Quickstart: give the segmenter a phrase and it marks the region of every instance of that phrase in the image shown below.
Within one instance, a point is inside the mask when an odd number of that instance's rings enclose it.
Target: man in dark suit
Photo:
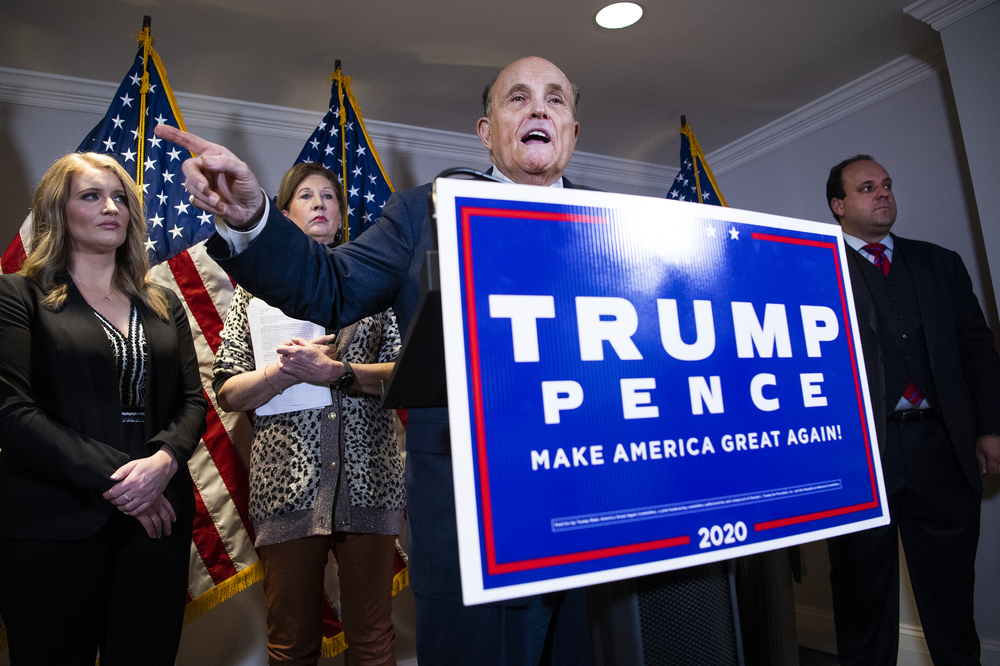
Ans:
[[[935,664],[979,664],[980,645],[975,626],[973,599],[982,488],[981,473],[1000,473],[1000,360],[962,260],[956,253],[929,243],[901,238],[889,233],[897,217],[891,179],[884,168],[867,155],[858,155],[833,167],[827,185],[827,202],[844,231],[853,290],[891,518],[890,525],[828,540],[838,649],[841,664],[895,664],[898,649],[899,569],[897,539],[901,539],[927,644]]]
[[[208,242],[209,252],[236,280],[256,295],[294,317],[336,328],[393,305],[403,331],[408,328],[420,295],[420,272],[426,252],[434,248],[427,202],[430,184],[394,195],[386,202],[380,219],[357,239],[328,254],[265,201],[250,170],[226,149],[162,125],[155,131],[163,138],[192,148],[200,157],[185,162],[186,185],[196,205],[225,219],[226,225]],[[423,664],[586,664],[591,660],[582,590],[464,608],[461,595],[447,409],[410,410],[407,438],[408,551],[416,609],[418,660]],[[506,67],[483,93],[484,114],[476,128],[491,157],[494,175],[510,182],[555,187],[574,187],[562,174],[575,147],[579,126],[575,119],[577,90],[557,67],[542,58],[524,58]]]

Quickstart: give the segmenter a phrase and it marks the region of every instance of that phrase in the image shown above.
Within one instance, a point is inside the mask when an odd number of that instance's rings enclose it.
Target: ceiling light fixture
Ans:
[[[618,2],[609,5],[600,10],[597,14],[595,18],[598,25],[607,29],[618,29],[627,27],[639,21],[643,14],[643,9],[638,4],[631,2]]]

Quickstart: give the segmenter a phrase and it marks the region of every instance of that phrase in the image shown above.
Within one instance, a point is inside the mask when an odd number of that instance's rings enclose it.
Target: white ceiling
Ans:
[[[120,82],[135,52],[129,36],[139,31],[144,13],[152,16],[153,35],[175,91],[321,111],[329,100],[328,76],[336,59],[342,60],[365,118],[467,133],[474,131],[482,88],[503,65],[524,55],[538,55],[554,61],[581,89],[579,150],[660,164],[677,164],[679,115],[685,114],[705,151],[709,153],[892,60],[938,40],[936,31],[901,11],[913,0],[647,0],[643,20],[629,28],[612,32],[597,27],[592,18],[604,3],[599,0],[363,0],[3,0],[0,4],[0,66],[113,82]]]

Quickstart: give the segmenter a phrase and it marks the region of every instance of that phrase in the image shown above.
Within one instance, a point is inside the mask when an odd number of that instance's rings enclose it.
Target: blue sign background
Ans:
[[[680,224],[670,220],[622,220],[614,210],[458,197],[455,201],[472,430],[484,588],[492,588],[720,550],[882,516],[855,353],[836,239],[832,236],[706,218]],[[643,359],[622,361],[607,342],[603,361],[582,361],[578,338],[575,297],[619,297],[633,304],[640,324],[632,339]],[[730,302],[752,302],[758,321],[763,321],[766,303],[784,304],[793,354],[788,358],[738,358]],[[496,295],[552,295],[556,317],[536,320],[539,362],[514,362],[510,318],[490,317],[489,296]],[[716,342],[713,354],[701,361],[682,361],[669,356],[661,342],[657,299],[676,299],[683,341],[696,340],[693,300],[711,300]],[[822,357],[808,357],[800,310],[800,305],[829,307],[836,315],[839,329],[835,340],[821,343]],[[578,381],[585,395],[581,407],[560,412],[560,424],[544,423],[542,381]],[[658,418],[624,419],[620,379],[655,378],[649,402],[659,408]],[[720,378],[724,412],[692,414],[688,377]],[[777,411],[761,411],[751,401],[750,382],[757,373],[773,373],[777,382],[763,393],[781,402]],[[822,373],[821,393],[828,405],[804,407],[800,373]],[[675,457],[650,458],[654,441],[664,451],[672,439]],[[746,438],[743,449],[724,450],[725,436]],[[550,468],[532,464],[532,452],[547,451]],[[632,444],[645,443],[646,459],[632,459]],[[600,445],[603,464],[593,464],[592,447]],[[569,465],[552,465],[560,448]],[[620,443],[629,459],[614,461]]]

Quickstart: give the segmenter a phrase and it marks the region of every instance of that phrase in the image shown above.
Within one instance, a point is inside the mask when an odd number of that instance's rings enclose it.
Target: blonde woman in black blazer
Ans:
[[[185,310],[175,295],[149,283],[143,210],[133,181],[112,157],[88,153],[63,156],[44,176],[34,199],[32,249],[20,274],[0,276],[0,572],[0,613],[7,627],[11,664],[93,664],[98,652],[102,664],[173,664],[180,637],[186,594],[194,501],[192,483],[186,464],[205,427],[206,406]]]

